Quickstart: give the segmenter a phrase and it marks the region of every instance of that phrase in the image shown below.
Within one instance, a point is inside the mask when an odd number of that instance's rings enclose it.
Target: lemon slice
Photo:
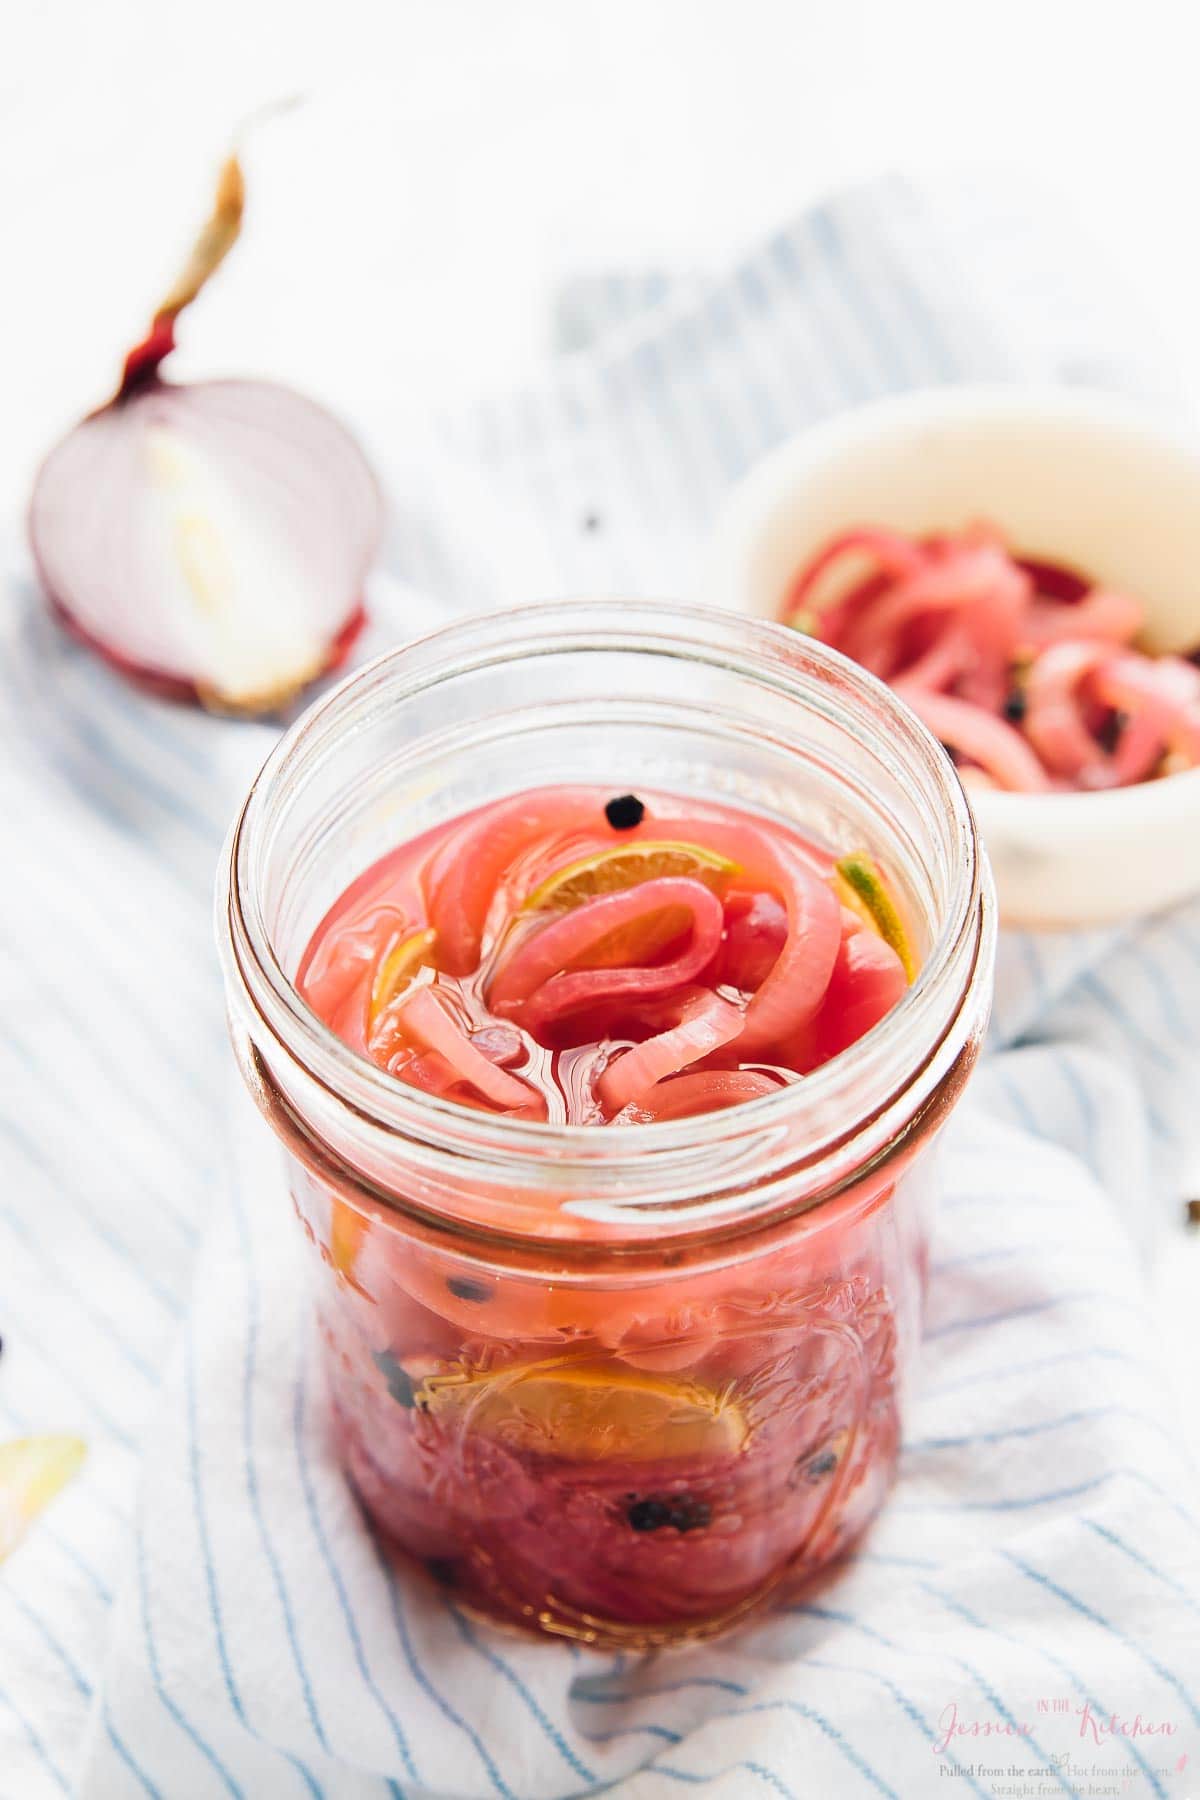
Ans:
[[[13,1549],[29,1525],[78,1471],[86,1455],[86,1445],[76,1437],[48,1435],[14,1440],[0,1444],[0,1562]]]
[[[616,845],[560,868],[535,888],[525,900],[523,910],[568,910],[596,896],[625,889],[640,882],[668,876],[696,878],[717,892],[739,871],[739,866],[728,858],[701,846],[685,842],[644,840],[637,843]]]
[[[573,1461],[651,1461],[734,1455],[742,1448],[749,1433],[745,1415],[727,1393],[606,1363],[544,1361],[480,1374],[448,1374],[429,1378],[417,1392],[417,1404],[433,1416],[462,1429],[481,1432],[516,1448]]]
[[[332,1203],[329,1247],[329,1258],[335,1270],[346,1277],[354,1285],[355,1266],[360,1248],[368,1229],[367,1219],[343,1201],[333,1198]]]
[[[383,1010],[396,996],[419,969],[429,964],[431,951],[437,935],[435,930],[430,927],[415,932],[397,942],[385,955],[378,966],[372,986],[369,1013],[369,1023],[372,1027]]]
[[[874,861],[864,853],[856,852],[841,858],[835,865],[835,889],[841,902],[862,917],[898,956],[910,985],[916,977],[917,967],[900,915]]]

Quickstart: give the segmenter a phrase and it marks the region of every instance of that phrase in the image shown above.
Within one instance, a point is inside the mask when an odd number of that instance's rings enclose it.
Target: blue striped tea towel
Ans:
[[[1200,1028],[1200,906],[1117,934],[1004,942],[992,1052],[948,1132],[921,1382],[895,1495],[858,1558],[808,1601],[725,1644],[632,1660],[495,1634],[388,1571],[329,1451],[300,1257],[272,1141],[230,1085],[208,921],[211,873],[222,830],[269,738],[136,697],[61,638],[17,565],[4,615],[1,792],[20,854],[3,942],[6,1178],[0,1197],[3,1434],[76,1429],[91,1445],[86,1468],[11,1557],[0,1580],[0,1798],[328,1800],[539,1800],[595,1793],[654,1800],[694,1787],[719,1799],[999,1794],[1010,1764],[1031,1793],[1085,1794],[1091,1782],[1184,1800],[1200,1763],[1200,1524],[1134,1249],[1167,1221],[1175,1159],[1187,1149]],[[1037,252],[1027,217],[972,217],[886,182],[815,210],[716,279],[691,282],[642,315],[621,286],[572,296],[571,331],[601,334],[520,392],[438,424],[388,471],[400,502],[390,551],[396,572],[447,610],[554,592],[679,591],[722,488],[779,435],[844,405],[913,384],[990,376],[1117,378],[1103,331]],[[382,607],[376,644],[428,623],[408,591]]]

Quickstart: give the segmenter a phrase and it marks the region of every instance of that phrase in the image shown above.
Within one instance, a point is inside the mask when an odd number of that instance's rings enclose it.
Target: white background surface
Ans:
[[[357,422],[387,468],[387,448],[426,407],[483,385],[505,385],[546,349],[546,298],[559,275],[590,265],[709,262],[778,222],[822,189],[894,164],[909,170],[1007,166],[1034,177],[1119,253],[1188,404],[1200,393],[1196,18],[1185,0],[1141,0],[1137,7],[1034,0],[510,0],[209,0],[202,6],[157,0],[8,0],[0,12],[0,511],[5,526],[20,511],[39,452],[83,410],[103,400],[209,202],[213,172],[237,122],[268,101],[299,93],[305,104],[258,131],[247,153],[252,224],[235,257],[185,331],[175,371],[274,373],[330,400]],[[1177,1367],[1196,1366],[1200,1241],[1179,1240],[1157,1278],[1168,1345]]]

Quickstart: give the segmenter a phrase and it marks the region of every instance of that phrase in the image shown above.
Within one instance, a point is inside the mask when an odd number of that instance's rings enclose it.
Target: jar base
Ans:
[[[765,1582],[733,1604],[703,1617],[653,1622],[625,1622],[578,1611],[547,1593],[540,1606],[519,1602],[481,1584],[469,1562],[426,1559],[413,1553],[376,1521],[373,1530],[398,1579],[416,1577],[421,1586],[435,1591],[473,1621],[525,1641],[566,1640],[597,1651],[638,1653],[670,1649],[682,1649],[729,1636],[824,1586],[851,1557],[874,1523],[871,1518],[845,1543],[836,1560],[806,1565],[795,1560],[784,1565]]]

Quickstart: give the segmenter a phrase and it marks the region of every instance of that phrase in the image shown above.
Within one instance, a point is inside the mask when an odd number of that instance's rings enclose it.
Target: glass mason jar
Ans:
[[[979,1049],[990,1001],[996,918],[987,866],[950,760],[886,688],[840,656],[771,624],[685,607],[579,600],[464,621],[376,661],[313,706],[272,751],[231,832],[218,897],[218,926],[233,1040],[248,1087],[285,1148],[292,1198],[308,1240],[335,1429],[349,1476],[382,1533],[480,1614],[598,1645],[641,1647],[704,1636],[739,1619],[846,1551],[881,1506],[894,1469],[920,1327],[934,1138],[959,1096]],[[537,1124],[458,1106],[398,1081],[339,1041],[299,998],[290,980],[315,926],[352,879],[387,850],[443,821],[518,790],[565,782],[689,793],[783,821],[839,850],[868,849],[885,871],[913,932],[922,972],[896,1009],[857,1045],[790,1087],[717,1113],[625,1128]]]

